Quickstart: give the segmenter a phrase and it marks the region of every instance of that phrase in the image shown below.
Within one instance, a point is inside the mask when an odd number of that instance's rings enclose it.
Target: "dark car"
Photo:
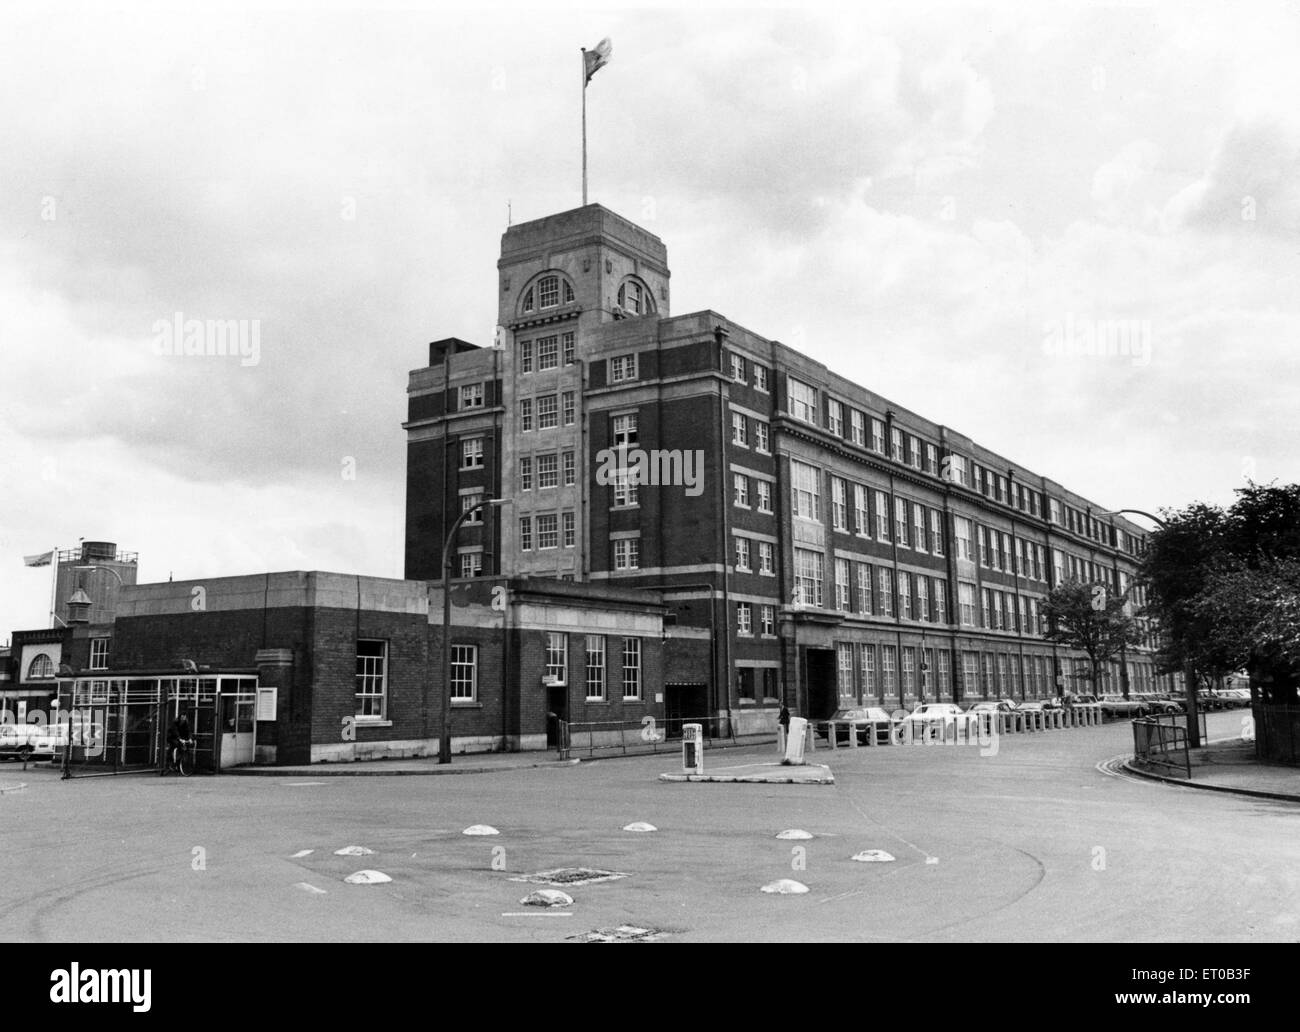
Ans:
[[[849,708],[838,710],[829,718],[816,724],[816,733],[819,738],[829,739],[829,728],[832,721],[836,726],[836,744],[850,744],[850,724],[857,735],[858,741],[862,744],[869,744],[867,736],[872,726],[874,726],[876,737],[874,744],[889,744],[893,722],[887,711],[880,707],[871,706]]]

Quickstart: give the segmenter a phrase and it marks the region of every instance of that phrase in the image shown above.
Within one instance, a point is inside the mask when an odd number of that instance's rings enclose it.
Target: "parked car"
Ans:
[[[890,740],[890,735],[893,723],[888,712],[880,707],[873,706],[842,709],[835,711],[827,721],[818,722],[815,727],[818,738],[829,739],[829,729],[831,721],[836,724],[836,744],[848,744],[850,731],[849,722],[853,722],[853,728],[861,744],[868,744],[868,735],[873,724],[876,732],[875,744],[887,744]]]
[[[1166,695],[1154,694],[1139,694],[1130,697],[1146,706],[1149,714],[1180,714],[1185,712],[1184,704]]]
[[[18,724],[0,724],[0,759],[22,759],[30,756],[34,753],[36,732],[44,729],[38,725]]]
[[[1146,716],[1149,707],[1137,698],[1131,697],[1127,699],[1117,694],[1109,694],[1101,696],[1100,703],[1104,715],[1116,717],[1127,718]]]
[[[1002,698],[991,700],[983,700],[975,703],[967,709],[966,713],[989,712],[1003,713],[1015,711],[1021,705],[1013,699]]]
[[[908,737],[922,737],[928,732],[936,735],[941,731],[945,734],[953,733],[954,728],[960,731],[976,727],[979,716],[968,711],[963,711],[958,705],[950,703],[926,703],[917,706],[915,710],[897,723],[905,742]]]
[[[1232,708],[1246,707],[1251,705],[1251,694],[1249,689],[1241,688],[1224,689],[1220,694],[1225,698],[1225,705]]]

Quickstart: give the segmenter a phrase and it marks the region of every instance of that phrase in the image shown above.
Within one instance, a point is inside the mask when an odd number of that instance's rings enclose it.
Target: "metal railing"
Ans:
[[[1170,718],[1144,717],[1132,720],[1135,760],[1139,764],[1182,771],[1184,777],[1190,780],[1191,774],[1187,727]]]
[[[639,720],[586,722],[571,722],[557,719],[556,749],[559,756],[566,759],[576,752],[593,758],[598,752],[616,752],[622,755],[633,753],[655,754],[679,749],[683,724],[702,724],[706,739],[728,738],[735,743],[734,729],[724,717],[697,717],[669,718],[646,716]]]

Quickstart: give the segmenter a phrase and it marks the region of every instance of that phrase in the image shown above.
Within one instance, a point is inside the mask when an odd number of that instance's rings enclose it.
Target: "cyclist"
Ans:
[[[190,725],[186,715],[182,712],[170,725],[167,735],[167,757],[168,769],[175,769],[175,763],[176,749],[182,745],[188,746],[192,739]]]

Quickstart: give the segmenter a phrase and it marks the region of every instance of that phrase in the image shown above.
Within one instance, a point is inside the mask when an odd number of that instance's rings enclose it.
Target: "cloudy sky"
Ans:
[[[158,6],[131,11],[4,5],[0,124],[0,632],[47,624],[49,570],[23,568],[21,555],[103,538],[140,553],[142,581],[299,568],[402,575],[405,380],[432,339],[450,335],[491,343],[499,236],[507,225],[579,205],[579,48],[609,35],[615,51],[588,89],[591,198],[656,232],[668,246],[676,314],[710,307],[1109,506],[1154,510],[1199,499],[1227,503],[1245,480],[1300,480],[1300,118],[1300,22],[1293,6],[1117,4],[780,8],[417,8]],[[185,319],[245,320],[259,332],[256,356],[159,355],[177,312]],[[1096,333],[1123,328],[1115,353],[1096,355]]]

